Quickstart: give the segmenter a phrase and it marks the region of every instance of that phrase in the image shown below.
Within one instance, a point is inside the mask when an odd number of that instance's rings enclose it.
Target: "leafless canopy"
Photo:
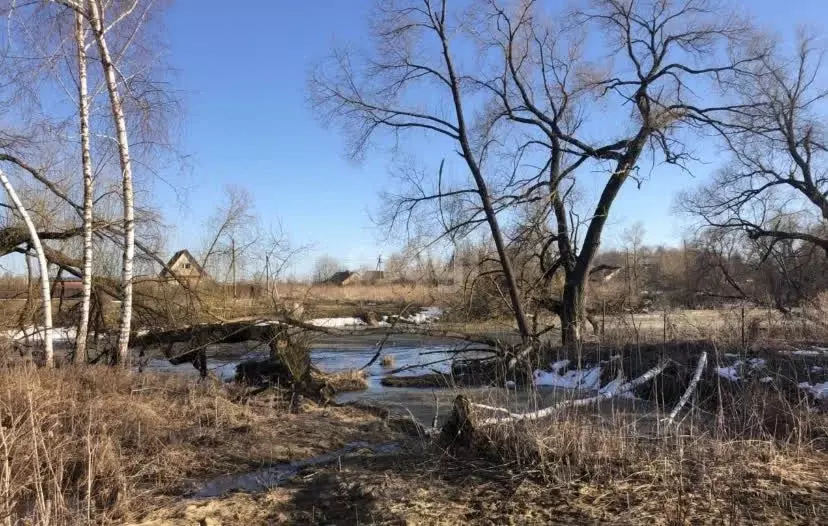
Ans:
[[[463,2],[458,12],[449,11],[448,0],[380,1],[375,29],[376,47],[367,57],[339,50],[311,78],[312,100],[323,116],[344,124],[352,154],[360,155],[378,131],[390,132],[394,147],[402,145],[402,132],[418,130],[461,155],[470,178],[450,177],[451,159],[434,159],[431,171],[410,165],[402,171],[410,191],[388,196],[388,223],[422,224],[425,219],[438,227],[433,238],[461,237],[482,224],[488,226],[519,328],[528,292],[543,291],[541,299],[562,318],[565,339],[577,339],[584,308],[585,284],[611,208],[622,186],[630,179],[642,183],[641,160],[682,166],[693,157],[687,133],[718,127],[722,116],[740,112],[743,107],[720,94],[751,73],[766,51],[761,46],[749,45],[750,26],[709,0],[601,0],[581,3],[575,10],[547,12],[548,4],[535,0],[515,3],[497,0]],[[511,259],[523,244],[531,246],[540,269],[540,281],[522,283]],[[577,183],[597,173],[605,175],[593,205],[575,205],[584,196]],[[559,272],[565,274],[562,300],[550,299],[549,280]]]
[[[803,35],[799,40],[796,51],[790,59],[778,52],[764,58],[737,87],[745,109],[734,114],[721,131],[731,161],[715,177],[712,185],[708,185],[685,197],[684,208],[702,218],[705,224],[716,227],[743,230],[753,239],[763,238],[772,245],[782,241],[811,244],[828,251],[828,233],[825,228],[828,217],[828,174],[826,170],[825,101],[828,91],[821,82],[823,51],[817,48],[813,39]]]

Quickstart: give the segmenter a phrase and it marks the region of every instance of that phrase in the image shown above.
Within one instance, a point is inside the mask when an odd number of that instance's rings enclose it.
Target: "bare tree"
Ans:
[[[124,239],[122,278],[123,295],[121,303],[120,325],[117,350],[118,361],[124,366],[129,366],[129,342],[131,327],[133,299],[133,267],[135,240],[134,205],[133,178],[126,121],[117,80],[115,64],[109,50],[106,38],[106,28],[104,20],[103,5],[97,0],[89,0],[88,6],[81,6],[80,10],[88,20],[98,49],[99,57],[103,71],[110,100],[112,117],[117,133],[119,159],[122,175],[123,223]]]
[[[333,64],[317,69],[311,80],[312,101],[321,114],[342,119],[354,131],[353,154],[360,155],[375,132],[383,129],[396,134],[407,130],[418,130],[436,134],[450,141],[462,158],[474,182],[473,188],[461,190],[454,194],[474,198],[479,211],[466,221],[466,226],[486,223],[496,247],[515,319],[522,339],[529,340],[530,332],[511,262],[507,253],[507,242],[502,232],[484,168],[485,152],[476,147],[468,104],[468,90],[463,74],[456,69],[452,39],[457,28],[452,27],[447,0],[422,0],[411,2],[379,2],[379,21],[376,26],[377,56],[366,61],[358,71],[355,57],[339,51],[332,58]],[[404,96],[423,83],[437,87],[439,102],[425,109],[409,103]],[[443,102],[448,110],[442,111]]]
[[[88,24],[97,49],[97,59],[100,64],[110,105],[110,115],[116,134],[121,180],[123,251],[121,279],[121,306],[119,334],[117,348],[117,360],[126,367],[129,361],[129,342],[132,318],[134,261],[135,257],[135,213],[133,171],[127,121],[119,78],[118,61],[137,34],[153,2],[136,0],[125,2],[94,0],[52,0],[84,18]],[[109,41],[110,33],[116,31],[131,15],[137,22],[128,29],[125,36],[126,44],[115,54],[111,52]]]
[[[211,232],[201,263],[203,268],[212,270],[215,276],[222,274],[227,275],[231,273],[235,267],[240,266],[259,240],[258,217],[255,213],[253,199],[249,192],[243,187],[230,185],[224,188],[225,201],[218,207],[208,221]]]
[[[771,249],[776,242],[791,241],[809,243],[828,252],[828,235],[824,226],[828,220],[828,173],[826,169],[825,115],[823,108],[828,92],[828,88],[821,82],[823,51],[815,47],[814,39],[803,35],[799,40],[795,56],[789,59],[779,51],[764,58],[752,71],[752,76],[737,84],[743,109],[732,113],[731,118],[719,128],[727,151],[731,156],[731,161],[714,176],[712,183],[706,183],[693,193],[679,196],[683,208],[701,219],[704,224],[721,228],[743,230],[750,238],[767,240]]]
[[[75,363],[81,363],[85,361],[87,356],[87,342],[92,292],[93,229],[94,187],[94,179],[91,155],[89,116],[89,99],[87,73],[87,61],[86,48],[87,44],[85,22],[81,14],[75,12],[75,39],[77,48],[79,125],[81,142],[81,156],[83,179],[83,244],[82,295],[74,359]]]
[[[43,337],[45,353],[45,363],[47,367],[54,367],[54,355],[52,337],[52,318],[51,291],[49,283],[49,277],[48,264],[42,244],[36,228],[28,212],[12,186],[4,171],[0,170],[0,182],[6,191],[16,211],[21,217],[28,231],[29,240],[36,254],[39,265],[41,289],[41,301],[43,312]]]
[[[322,255],[316,259],[313,269],[312,279],[314,283],[322,283],[329,279],[337,272],[343,269],[341,263],[333,257],[329,255]]]
[[[525,341],[532,338],[524,312],[523,300],[535,287],[521,287],[502,222],[509,221],[509,213],[528,203],[542,203],[529,225],[518,225],[517,232],[535,229],[544,241],[534,244],[547,291],[556,273],[565,274],[560,300],[548,293],[539,300],[561,318],[563,343],[579,343],[585,314],[586,283],[612,206],[621,188],[631,179],[641,184],[640,161],[681,165],[692,157],[685,145],[685,131],[715,124],[720,106],[708,96],[751,65],[763,51],[738,55],[736,43],[750,34],[749,27],[705,0],[600,0],[572,13],[558,13],[578,23],[554,28],[535,0],[514,5],[493,0],[474,2],[465,14],[469,22],[453,24],[446,0],[381,1],[375,26],[376,52],[361,62],[355,53],[336,52],[331,63],[312,77],[313,102],[323,115],[339,118],[353,138],[353,152],[362,153],[369,139],[381,129],[396,135],[413,129],[443,137],[459,152],[474,184],[450,184],[442,162],[436,178],[415,173],[407,175],[412,191],[398,197],[392,218],[409,223],[429,218],[442,228],[441,236],[461,237],[483,224],[489,229],[520,334]],[[579,211],[576,184],[588,171],[607,174],[596,203],[584,213]],[[597,60],[583,55],[583,31],[594,30],[601,49]],[[477,46],[481,51],[467,68],[453,50],[453,45]],[[422,214],[424,206],[436,211]]]
[[[641,261],[642,249],[644,245],[643,240],[645,232],[644,225],[640,220],[631,225],[622,232],[622,241],[625,251],[625,268],[628,290],[628,294],[631,300],[639,291],[641,268]]]

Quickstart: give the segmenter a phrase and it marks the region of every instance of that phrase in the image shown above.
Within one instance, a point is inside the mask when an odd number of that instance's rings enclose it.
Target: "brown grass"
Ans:
[[[244,402],[237,401],[237,393],[210,382],[195,384],[173,376],[139,375],[102,367],[78,369],[44,370],[21,368],[0,370],[0,449],[0,522],[40,524],[122,523],[126,517],[139,515],[168,498],[186,491],[189,480],[254,469],[265,463],[288,461],[342,447],[345,443],[358,439],[380,440],[379,426],[364,427],[376,419],[358,411],[345,409],[332,413],[307,405],[301,414],[290,414],[279,397],[260,397]]]
[[[393,355],[389,355],[387,354],[383,356],[382,357],[380,361],[380,365],[385,368],[393,368],[395,365],[395,359]]]
[[[323,380],[336,392],[360,391],[368,388],[367,376],[368,372],[355,369],[333,373],[326,373],[319,378]]]
[[[627,524],[651,521],[657,524],[706,523],[713,520],[728,523],[818,523],[828,518],[828,415],[809,412],[804,407],[778,400],[772,405],[751,386],[737,394],[731,390],[719,416],[693,410],[677,431],[667,433],[661,427],[661,413],[643,415],[614,409],[612,403],[597,412],[592,408],[566,411],[540,421],[511,423],[476,428],[473,442],[454,450],[461,458],[483,459],[495,466],[507,466],[512,476],[531,480],[541,494],[558,487],[569,508],[581,518],[572,523],[599,521]],[[770,420],[785,421],[787,426],[770,435],[766,423]]]
[[[599,420],[583,414],[571,414],[531,425],[495,428],[483,436],[480,450],[467,452],[439,447],[406,450],[397,454],[348,458],[328,466],[320,466],[307,476],[260,494],[237,494],[210,501],[178,504],[153,515],[145,524],[154,526],[204,523],[285,524],[617,524],[821,524],[828,515],[828,455],[812,448],[786,446],[770,441],[717,439],[705,434],[663,436],[654,439],[648,422],[639,417],[615,415],[611,420]]]

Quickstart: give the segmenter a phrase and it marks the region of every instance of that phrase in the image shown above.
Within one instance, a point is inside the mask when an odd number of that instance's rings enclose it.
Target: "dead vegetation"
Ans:
[[[317,469],[309,470],[282,486],[257,494],[238,493],[212,500],[179,503],[145,517],[144,525],[243,522],[249,524],[559,524],[695,524],[699,523],[820,524],[828,517],[828,454],[808,443],[717,437],[702,429],[659,437],[652,434],[653,420],[617,411],[602,419],[579,410],[541,421],[494,427],[479,433],[473,446],[461,448],[451,441],[423,448],[418,441],[399,453],[356,456]]]
[[[103,367],[49,370],[22,367],[0,370],[0,442],[4,460],[0,465],[0,520],[11,525],[23,521],[35,524],[121,523],[188,491],[189,482],[218,474],[250,470],[265,464],[303,458],[338,448],[354,440],[378,440],[386,435],[378,418],[352,409],[327,410],[305,402],[297,415],[287,411],[289,400],[268,393],[252,398],[241,396],[243,392],[208,382],[197,384],[171,375],[138,375]]]

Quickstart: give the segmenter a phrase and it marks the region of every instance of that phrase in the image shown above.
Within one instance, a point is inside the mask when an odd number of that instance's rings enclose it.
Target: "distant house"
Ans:
[[[346,270],[337,272],[323,283],[343,286],[352,285],[359,283],[372,284],[376,284],[385,281],[385,275],[384,271],[365,271],[359,272]]]
[[[360,281],[360,277],[359,273],[346,270],[347,271],[340,271],[335,273],[330,277],[323,283],[343,286],[347,285],[354,284]]]
[[[184,249],[177,252],[173,255],[167,264],[166,268],[162,269],[159,277],[169,280],[181,279],[192,280],[197,280],[210,277],[188,250]]]
[[[589,275],[589,281],[596,283],[604,283],[613,279],[622,269],[622,267],[602,264],[603,265],[598,265],[591,269]]]

